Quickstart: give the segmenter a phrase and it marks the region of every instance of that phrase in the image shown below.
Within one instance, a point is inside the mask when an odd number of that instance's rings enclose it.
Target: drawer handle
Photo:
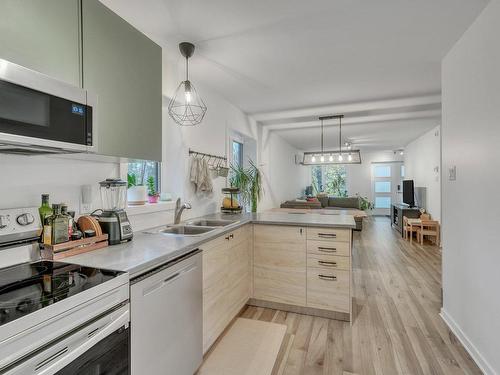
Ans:
[[[318,237],[327,238],[335,238],[338,236],[334,233],[318,233]]]
[[[332,267],[337,267],[337,262],[333,262],[327,261],[318,260],[318,264],[321,265]]]
[[[318,247],[318,251],[322,252],[331,253],[337,252],[337,249],[336,248],[328,247]]]
[[[328,281],[336,281],[337,279],[337,277],[335,276],[331,276],[319,274],[318,277],[320,279]]]

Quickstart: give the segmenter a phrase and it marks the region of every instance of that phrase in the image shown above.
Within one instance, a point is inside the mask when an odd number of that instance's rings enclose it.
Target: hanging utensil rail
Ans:
[[[201,157],[202,159],[207,158],[207,162],[211,168],[220,168],[226,164],[227,158],[227,157],[210,154],[205,153],[196,151],[189,149],[189,153],[190,157],[192,155],[196,157]]]

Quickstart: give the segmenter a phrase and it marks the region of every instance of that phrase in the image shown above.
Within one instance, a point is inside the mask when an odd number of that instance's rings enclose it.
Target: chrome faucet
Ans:
[[[191,204],[190,204],[186,202],[181,205],[181,200],[179,197],[176,202],[175,212],[174,219],[174,224],[179,224],[181,219],[182,211],[183,213],[184,209],[190,209],[192,208]]]

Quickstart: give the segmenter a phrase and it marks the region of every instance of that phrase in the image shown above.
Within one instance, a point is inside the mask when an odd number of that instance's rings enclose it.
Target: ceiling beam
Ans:
[[[347,113],[375,110],[394,109],[406,107],[426,105],[441,104],[441,94],[437,93],[431,95],[414,97],[410,97],[387,100],[382,100],[362,102],[330,105],[290,110],[267,112],[251,114],[252,118],[259,122],[264,122],[280,120],[284,119],[336,114],[349,114]]]
[[[419,111],[398,113],[394,113],[366,116],[353,117],[345,118],[342,122],[343,125],[356,125],[372,123],[393,122],[400,120],[405,120],[424,119],[435,118],[437,121],[441,119],[441,110],[427,110],[425,111]],[[306,128],[316,128],[321,126],[319,121],[315,121],[295,122],[275,124],[263,125],[264,128],[268,130],[279,131]],[[339,122],[336,120],[324,121],[324,126],[337,126]]]

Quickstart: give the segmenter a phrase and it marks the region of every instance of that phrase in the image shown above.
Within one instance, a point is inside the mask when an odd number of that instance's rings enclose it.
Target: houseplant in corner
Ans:
[[[247,169],[239,165],[231,165],[231,173],[230,182],[232,187],[236,187],[240,189],[242,203],[246,206],[250,205],[251,209],[251,212],[257,212],[257,205],[261,198],[263,193],[261,172],[260,171],[252,160],[248,161],[250,165]]]
[[[148,194],[148,199],[149,203],[157,203],[160,195],[157,191],[156,188],[155,184],[155,180],[153,176],[149,176],[147,180]]]
[[[133,173],[129,173],[127,176],[128,185],[127,194],[127,200],[129,205],[144,205],[148,200],[147,195],[147,191],[146,187],[138,182],[137,176]]]
[[[358,197],[360,204],[360,209],[364,211],[371,210],[374,208],[374,203],[370,201],[369,201],[367,197],[363,197],[358,193],[357,192],[356,197]]]

